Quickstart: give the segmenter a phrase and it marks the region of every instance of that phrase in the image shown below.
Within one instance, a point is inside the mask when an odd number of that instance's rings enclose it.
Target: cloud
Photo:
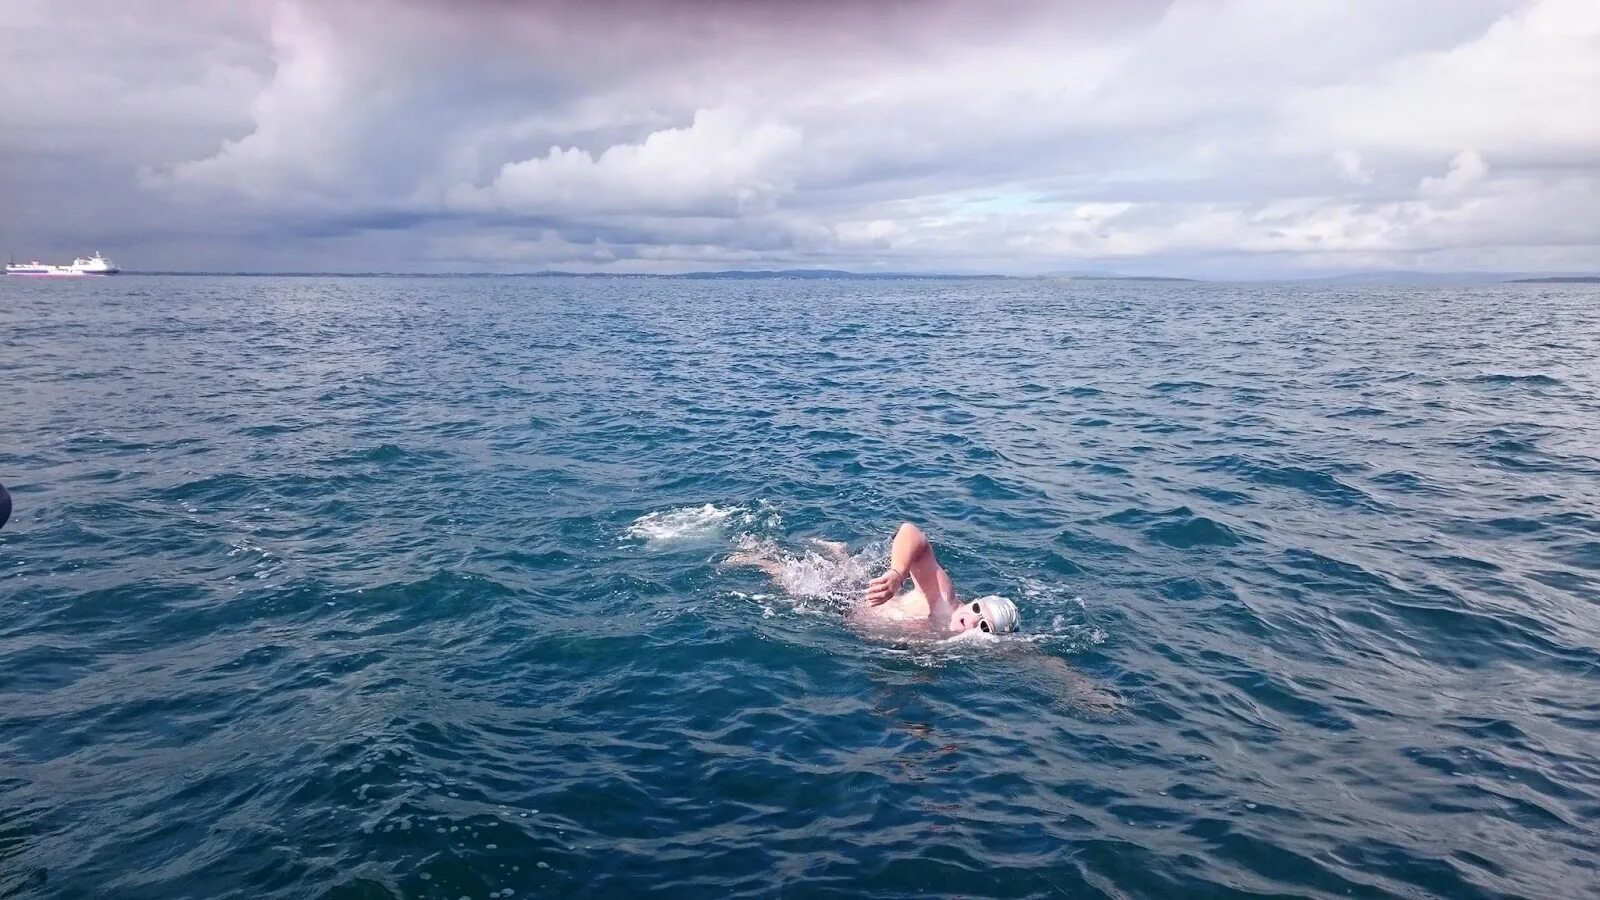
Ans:
[[[1273,276],[1356,267],[1593,267],[1600,224],[1573,204],[1600,191],[1600,120],[1583,112],[1600,102],[1600,7],[1585,0],[1397,0],[1382,11],[1331,0],[1179,0],[1111,5],[1085,2],[721,3],[699,0],[447,4],[430,0],[201,2],[162,0],[135,12],[105,0],[21,6],[0,27],[0,182],[19,214],[0,224],[0,237],[61,242],[117,236],[143,267],[252,268],[263,244],[295,268],[676,270],[726,264],[1026,272],[1105,266],[1173,274]],[[99,20],[116,40],[53,41],[64,21]],[[73,115],[84,96],[105,113]]]
[[[1600,156],[1600,117],[1591,113],[1600,99],[1600,5],[1589,0],[1536,0],[1497,19],[1479,35],[1454,46],[1402,56],[1367,72],[1354,73],[1342,82],[1308,89],[1293,99],[1300,139],[1309,143],[1338,142],[1345,147],[1410,155],[1447,155],[1467,146],[1494,157],[1526,164],[1591,163]]]
[[[1475,185],[1483,181],[1489,170],[1488,163],[1474,150],[1463,150],[1451,160],[1447,173],[1442,177],[1424,177],[1419,185],[1419,194],[1425,197],[1441,197],[1465,193]]]
[[[638,143],[613,144],[597,156],[575,147],[552,147],[545,156],[505,164],[487,188],[457,187],[447,199],[448,205],[470,210],[502,210],[543,214],[647,213],[661,215],[735,216],[758,209],[770,209],[778,197],[793,190],[792,174],[803,146],[799,128],[738,110],[724,109],[698,110],[688,126],[654,131]]]
[[[1373,183],[1373,174],[1366,166],[1360,154],[1352,150],[1346,149],[1340,149],[1333,154],[1333,161],[1342,178],[1354,184],[1363,185]]]

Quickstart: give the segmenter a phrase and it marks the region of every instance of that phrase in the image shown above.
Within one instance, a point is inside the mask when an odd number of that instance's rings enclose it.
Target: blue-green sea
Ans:
[[[16,505],[0,536],[0,898],[1095,897],[1572,898],[1600,896],[1600,289],[1547,285],[1412,288],[1051,281],[156,277],[0,282],[0,475]],[[1009,596],[1022,612],[1018,636],[958,642],[855,628],[838,598],[882,564],[889,534],[903,520],[921,524],[963,596]],[[786,558],[795,578],[722,564],[741,547]],[[832,570],[812,538],[842,540],[854,558]]]

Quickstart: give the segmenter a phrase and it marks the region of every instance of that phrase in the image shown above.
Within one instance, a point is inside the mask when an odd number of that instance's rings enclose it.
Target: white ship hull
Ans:
[[[120,270],[116,269],[93,271],[74,270],[67,267],[52,267],[52,270],[40,270],[21,267],[13,268],[8,266],[6,275],[42,277],[79,277],[102,276],[119,274]]]
[[[97,253],[91,258],[79,258],[69,265],[52,265],[34,261],[24,264],[11,263],[6,266],[6,275],[45,277],[73,277],[115,275],[121,270],[110,260]]]

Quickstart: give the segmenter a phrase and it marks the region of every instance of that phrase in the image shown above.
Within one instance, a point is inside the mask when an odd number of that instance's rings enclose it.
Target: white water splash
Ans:
[[[1094,620],[1089,607],[1081,596],[1061,597],[1046,591],[1030,592],[1033,598],[1029,605],[1036,618],[1030,627],[1026,617],[1016,639],[1027,643],[1045,646],[1061,652],[1079,652],[1106,642],[1107,634]]]
[[[862,595],[869,580],[881,572],[887,561],[887,546],[880,540],[852,555],[839,544],[815,540],[803,552],[794,552],[781,548],[773,539],[746,533],[738,536],[734,542],[736,549],[724,563],[733,566],[748,565],[764,570],[784,593],[795,599],[824,599],[840,601]]]
[[[752,526],[764,517],[770,523],[775,524],[777,514],[759,503],[755,508],[735,505],[719,506],[709,503],[699,506],[683,507],[652,512],[638,518],[626,530],[627,537],[651,543],[658,543],[704,539],[718,535],[731,528]]]

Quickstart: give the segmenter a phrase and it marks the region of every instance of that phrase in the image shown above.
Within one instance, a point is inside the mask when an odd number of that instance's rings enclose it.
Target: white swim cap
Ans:
[[[1019,617],[1015,604],[1007,598],[996,595],[990,595],[971,601],[977,604],[980,614],[989,624],[992,633],[1002,634],[1015,631],[1018,625]]]

